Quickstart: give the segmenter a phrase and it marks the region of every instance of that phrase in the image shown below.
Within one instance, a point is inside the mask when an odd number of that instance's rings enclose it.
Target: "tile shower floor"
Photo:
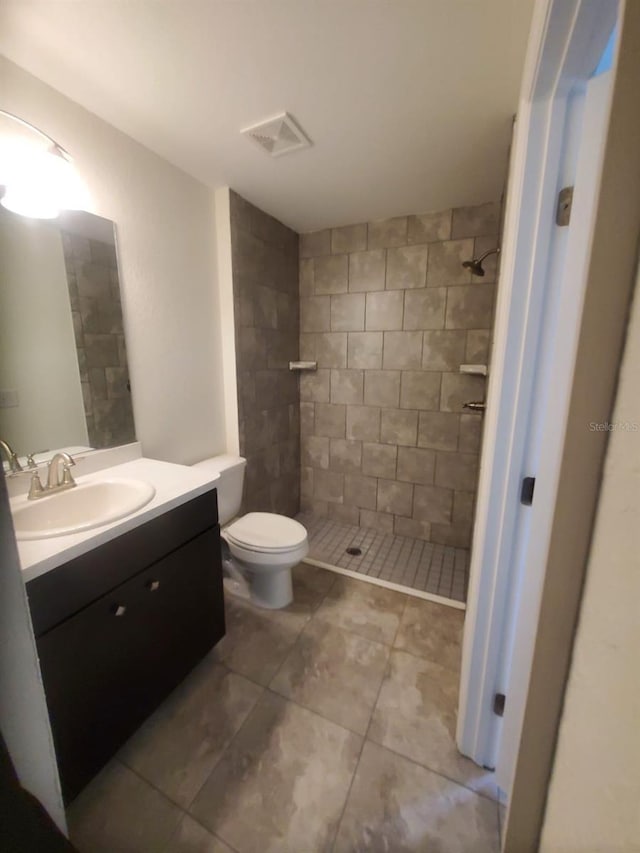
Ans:
[[[160,707],[68,809],[70,836],[81,853],[351,853],[443,850],[449,853],[498,853],[501,814],[493,776],[458,754],[454,741],[463,612],[301,563],[294,570],[294,604],[281,611],[262,611],[234,597],[227,597],[227,635]]]
[[[441,597],[464,603],[467,596],[469,569],[469,549],[434,544],[406,536],[400,536],[324,518],[318,518],[309,513],[300,513],[296,518],[307,528],[310,546],[309,559]],[[347,553],[347,548],[359,548],[362,555],[354,556]]]

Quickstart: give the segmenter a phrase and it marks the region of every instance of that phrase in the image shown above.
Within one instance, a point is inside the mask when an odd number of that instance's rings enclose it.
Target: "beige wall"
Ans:
[[[640,849],[640,682],[638,663],[640,644],[640,406],[638,395],[640,384],[640,292],[637,287],[612,423],[617,426],[610,437],[584,593],[550,787],[540,850],[544,853],[573,853],[577,851],[606,851],[610,853],[631,853]]]
[[[499,203],[359,224],[302,235],[300,270],[301,315],[300,358],[318,361],[318,371],[301,375],[302,506],[315,514],[448,545],[469,546],[477,480],[482,417],[462,410],[464,401],[485,399],[485,378],[459,374],[461,363],[487,363],[495,297],[496,257],[487,258],[485,278],[473,277],[461,262],[498,245]]]
[[[232,266],[240,454],[247,459],[244,489],[244,511],[269,511],[292,516],[299,510],[300,455],[298,377],[288,369],[288,363],[298,358],[298,234],[230,191],[230,210]]]
[[[70,151],[92,197],[92,212],[115,221],[121,270],[121,288],[136,427],[145,455],[187,464],[226,449],[219,317],[216,290],[214,241],[215,221],[212,191],[7,60],[0,58],[0,100],[4,108],[39,126]]]

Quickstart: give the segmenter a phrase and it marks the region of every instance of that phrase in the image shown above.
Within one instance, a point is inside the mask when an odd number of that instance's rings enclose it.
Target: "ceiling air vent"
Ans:
[[[277,116],[242,130],[241,133],[252,140],[273,157],[277,157],[311,145],[311,142],[289,113],[283,113]]]

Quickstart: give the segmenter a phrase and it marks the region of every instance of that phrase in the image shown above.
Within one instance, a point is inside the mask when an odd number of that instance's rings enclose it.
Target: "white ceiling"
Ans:
[[[255,204],[300,231],[414,212],[422,212],[498,199],[503,187],[512,116],[515,112],[533,0],[82,0],[2,0],[0,7],[0,50],[10,59],[209,186],[230,185]],[[315,144],[310,148],[273,160],[238,132],[244,127],[288,110]]]

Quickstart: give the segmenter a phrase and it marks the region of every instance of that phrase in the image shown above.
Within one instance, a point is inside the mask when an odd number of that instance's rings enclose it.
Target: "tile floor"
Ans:
[[[309,558],[338,567],[457,601],[466,602],[469,570],[469,549],[434,544],[410,537],[396,535],[324,518],[318,518],[309,513],[301,513],[296,517],[308,530],[310,549]],[[346,553],[346,548],[355,546],[361,549],[361,556],[352,556]]]
[[[498,853],[500,813],[493,776],[457,754],[454,737],[463,612],[303,564],[294,569],[295,603],[283,611],[260,611],[241,599],[227,597],[227,635],[71,805],[68,816],[71,837],[81,853],[337,853],[429,851],[452,853]]]

